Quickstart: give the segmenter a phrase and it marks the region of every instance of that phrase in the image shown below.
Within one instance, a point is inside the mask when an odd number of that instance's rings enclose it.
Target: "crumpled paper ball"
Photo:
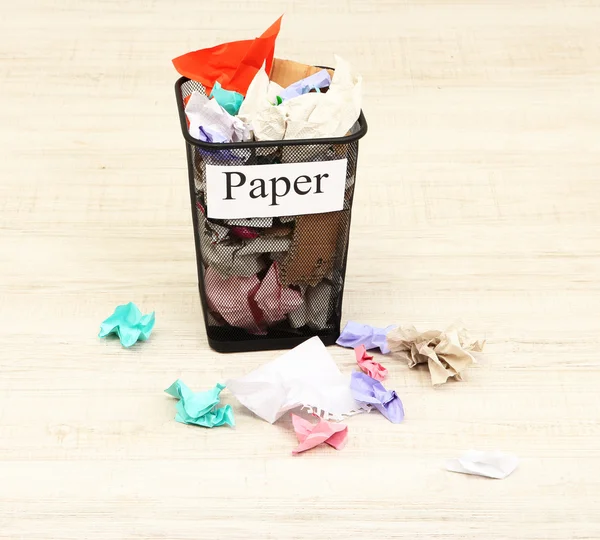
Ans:
[[[432,330],[420,333],[414,326],[402,326],[390,331],[387,335],[387,342],[391,352],[407,361],[409,368],[413,368],[419,364],[427,363],[431,376],[433,386],[447,382],[448,378],[453,377],[457,380],[462,380],[461,373],[476,360],[469,351],[482,352],[486,340],[474,340],[464,327],[452,326],[445,331]]]

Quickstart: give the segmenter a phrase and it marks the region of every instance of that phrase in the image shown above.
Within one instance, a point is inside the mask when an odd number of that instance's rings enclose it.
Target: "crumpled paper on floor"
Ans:
[[[357,402],[352,396],[348,376],[342,374],[324,345],[318,337],[313,337],[274,360],[239,378],[227,381],[227,387],[242,404],[261,418],[272,424],[288,411],[301,407],[326,420],[337,420],[369,409],[369,407]]]
[[[402,402],[394,390],[389,391],[378,381],[361,372],[353,372],[351,378],[351,388],[353,397],[359,402],[372,405],[383,415],[393,423],[399,423],[403,421],[404,417],[404,411]]]
[[[519,463],[519,458],[514,455],[505,453],[498,451],[485,451],[469,450],[459,458],[448,460],[446,463],[446,469],[452,472],[482,476],[497,479],[503,479],[510,475],[517,467]]]
[[[419,332],[414,326],[406,326],[392,330],[387,335],[387,342],[393,354],[407,360],[409,368],[413,368],[419,364],[427,363],[431,376],[433,386],[445,383],[449,377],[453,377],[457,380],[462,380],[461,373],[476,360],[469,351],[482,352],[485,343],[484,339],[480,341],[471,338],[466,329],[462,327],[452,326],[443,332],[435,330],[423,332]]]
[[[345,445],[347,441],[348,429],[345,424],[340,424],[332,423],[322,419],[316,424],[312,424],[311,422],[292,413],[292,423],[297,437],[300,444],[291,452],[295,455],[325,443],[340,451]]]
[[[102,322],[100,332],[98,337],[103,338],[113,333],[117,334],[123,347],[129,348],[139,340],[145,341],[149,338],[154,327],[155,323],[155,312],[143,316],[141,312],[132,301],[127,304],[117,306],[112,315]]]
[[[232,409],[229,404],[217,409],[216,407],[220,402],[220,393],[226,387],[218,383],[213,389],[203,392],[194,392],[182,381],[178,378],[170,387],[165,390],[166,393],[179,400],[176,406],[176,421],[187,424],[191,424],[209,428],[221,426],[226,424],[234,427],[235,423]]]
[[[367,353],[364,345],[360,345],[354,349],[358,367],[362,370],[361,371],[377,381],[383,381],[388,373],[387,369],[378,362],[374,361],[373,356]]]
[[[355,348],[363,344],[367,350],[376,348],[378,347],[384,355],[390,352],[386,339],[386,336],[396,325],[391,325],[385,328],[381,328],[355,322],[356,321],[348,321],[342,331],[336,343],[341,346],[351,348]]]

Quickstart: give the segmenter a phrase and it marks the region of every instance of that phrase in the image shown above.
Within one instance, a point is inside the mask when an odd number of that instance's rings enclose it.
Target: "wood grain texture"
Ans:
[[[600,539],[600,426],[598,417],[600,276],[600,98],[600,4],[596,1],[308,0],[301,2],[265,0],[21,0],[5,4],[0,25],[0,144],[0,539],[332,539]],[[383,325],[396,322],[438,329],[460,318],[474,334],[489,339],[481,363],[469,371],[465,381],[432,390],[427,374],[388,359],[389,383],[402,396],[407,414],[405,424],[396,427],[377,414],[351,418],[349,444],[341,453],[324,447],[294,458],[289,419],[271,427],[233,402],[238,428],[202,430],[175,423],[173,402],[161,392],[178,376],[197,389],[245,372],[276,356],[275,352],[221,355],[207,349],[199,304],[184,149],[175,108],[171,58],[188,50],[257,35],[285,10],[277,55],[304,62],[331,63],[334,51],[352,61],[365,78],[364,108],[371,131],[361,144],[345,299],[345,318]],[[100,323],[116,305],[131,300],[158,315],[152,341],[128,351],[96,337]],[[494,481],[444,472],[442,461],[470,448],[511,450],[522,458],[521,468],[507,480]],[[352,370],[353,353],[331,349],[342,370]]]

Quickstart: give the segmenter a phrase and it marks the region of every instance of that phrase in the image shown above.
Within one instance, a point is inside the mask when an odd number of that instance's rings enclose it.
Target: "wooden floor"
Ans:
[[[599,323],[600,319],[600,1],[309,0],[302,2],[266,0],[21,0],[4,5],[0,31],[0,145],[0,539],[367,539],[600,539]],[[174,403],[162,391],[178,377],[197,390],[240,375],[277,356],[278,352],[220,355],[207,348],[198,295],[184,148],[175,108],[171,58],[193,49],[257,35],[286,11],[276,55],[305,62],[331,64],[334,51],[351,61],[365,77],[364,108],[370,131],[361,144],[343,317],[373,324],[412,323],[423,329],[442,328],[460,318],[475,336],[488,338],[486,351],[464,381],[433,390],[428,375],[386,358],[390,381],[405,403],[406,422],[395,426],[376,413],[349,419],[349,445],[341,452],[323,448],[292,458],[295,439],[288,418],[272,426],[243,410],[228,393],[223,398],[234,406],[238,427],[204,430],[174,422]],[[129,350],[97,337],[100,323],[117,305],[131,300],[158,317],[152,340]],[[496,481],[445,472],[443,462],[469,448],[506,450],[522,457],[520,468],[506,480]],[[344,373],[354,368],[351,350],[330,349]]]

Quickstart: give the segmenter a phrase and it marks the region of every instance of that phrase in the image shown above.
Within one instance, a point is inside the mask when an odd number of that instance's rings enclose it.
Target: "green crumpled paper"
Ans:
[[[182,423],[197,425],[210,428],[224,425],[235,426],[233,411],[230,405],[226,405],[221,408],[215,408],[220,402],[220,393],[226,387],[218,383],[213,389],[202,392],[194,392],[182,381],[178,379],[164,392],[180,400],[176,405],[176,415],[175,420]]]
[[[218,104],[230,114],[230,115],[235,116],[237,115],[244,99],[244,96],[238,92],[226,90],[222,88],[220,83],[216,81],[209,97],[212,98],[214,97]]]
[[[119,336],[122,346],[129,347],[136,343],[138,339],[143,341],[147,340],[150,336],[155,324],[155,312],[143,316],[141,312],[132,301],[127,304],[118,306],[112,315],[102,322],[99,337],[102,338],[110,334],[115,333]]]

